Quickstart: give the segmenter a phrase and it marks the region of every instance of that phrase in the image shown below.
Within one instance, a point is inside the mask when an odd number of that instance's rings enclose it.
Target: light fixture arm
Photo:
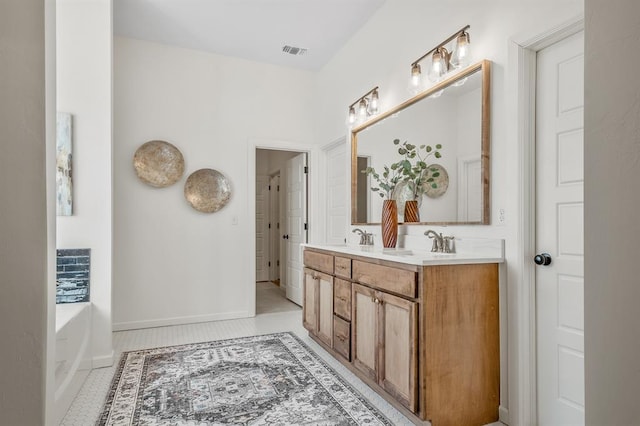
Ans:
[[[442,47],[453,40],[458,36],[467,31],[470,27],[470,25],[467,25],[461,29],[442,42],[432,49],[423,55],[413,62],[412,61],[411,66],[417,65],[420,62],[427,57],[432,53],[438,49]]]
[[[379,89],[379,86],[376,86],[356,100],[355,102],[350,105],[349,104],[349,108],[355,107],[356,103],[357,104],[371,94]]]

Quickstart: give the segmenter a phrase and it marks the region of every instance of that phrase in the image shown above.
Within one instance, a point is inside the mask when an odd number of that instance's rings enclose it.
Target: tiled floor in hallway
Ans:
[[[287,299],[285,289],[272,282],[267,281],[256,283],[256,315],[271,313],[293,311],[301,310],[301,307]]]

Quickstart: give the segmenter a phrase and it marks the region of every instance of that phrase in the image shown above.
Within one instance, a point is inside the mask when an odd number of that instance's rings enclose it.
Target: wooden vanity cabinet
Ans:
[[[413,265],[317,249],[306,248],[305,253],[304,325],[313,338],[370,386],[418,425],[430,420],[432,426],[471,426],[491,423],[498,420],[499,394],[500,390],[498,296],[498,264]]]

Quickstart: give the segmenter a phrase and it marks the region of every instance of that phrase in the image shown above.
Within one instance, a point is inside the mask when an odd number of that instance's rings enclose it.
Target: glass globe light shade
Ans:
[[[463,31],[457,38],[456,44],[456,48],[451,56],[450,63],[455,68],[460,68],[465,67],[469,65],[470,55],[470,41],[469,34]]]
[[[447,72],[448,68],[447,59],[448,53],[445,48],[440,47],[434,52],[432,57],[432,61],[428,76],[431,81],[435,83],[440,81]]]

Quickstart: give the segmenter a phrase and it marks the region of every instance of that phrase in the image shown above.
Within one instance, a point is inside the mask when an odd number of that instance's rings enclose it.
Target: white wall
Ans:
[[[518,278],[520,271],[518,223],[519,209],[519,154],[516,140],[510,138],[509,130],[514,116],[507,106],[513,104],[515,94],[507,91],[512,77],[507,75],[509,40],[522,34],[541,33],[583,13],[583,0],[550,0],[507,2],[499,0],[442,2],[438,3],[415,0],[392,0],[385,3],[372,18],[320,72],[318,82],[319,101],[315,133],[320,144],[335,140],[347,132],[344,125],[348,105],[374,86],[380,86],[381,111],[385,110],[410,98],[407,88],[411,62],[466,24],[471,24],[472,63],[484,59],[492,60],[491,103],[491,226],[450,226],[440,231],[457,236],[501,238],[505,239],[506,272],[501,288],[501,341],[502,349],[501,406],[510,409],[509,418],[519,419],[518,392],[517,385],[522,381],[524,372],[518,369],[519,352],[513,343],[507,360],[506,346],[509,340],[516,343],[519,324],[516,308],[519,288]],[[420,226],[401,227],[400,231],[425,239],[425,248],[429,248],[429,242],[421,235],[428,227]],[[505,223],[497,223],[499,209],[505,209]],[[374,233],[380,234],[378,227],[370,227]],[[354,234],[348,233],[354,242]]]
[[[638,254],[640,250],[640,222],[637,217],[640,206],[640,193],[638,186],[640,171],[640,83],[638,76],[640,61],[637,44],[640,39],[640,3],[635,0],[586,0],[585,63],[585,326],[586,425],[640,425],[640,406],[637,401],[640,390],[640,365],[637,357],[640,352],[639,304],[640,298],[640,283],[638,267]]]
[[[73,117],[73,216],[58,216],[57,221],[57,248],[91,248],[90,297],[92,304],[92,354],[95,367],[111,365],[113,355],[111,333],[112,251],[112,31],[111,0],[93,0],[87,1],[57,0],[57,111],[72,113]]]
[[[45,15],[45,2],[34,0],[13,0],[0,3],[0,108],[0,144],[2,151],[0,158],[0,273],[0,339],[2,346],[0,353],[0,415],[2,424],[19,424],[40,425],[45,424],[48,394],[46,381],[53,376],[47,373],[47,334],[51,331],[49,290],[54,281],[49,249],[56,237],[48,225],[52,225],[51,197],[47,197],[48,174],[54,169],[46,167],[46,161],[55,159],[50,155],[51,141],[47,139],[52,111],[46,110],[47,96],[53,93],[45,85],[45,79],[52,76],[45,69],[45,36],[50,36],[43,23],[52,24],[50,17]]]
[[[273,140],[309,144],[313,142],[313,115],[304,107],[313,105],[313,73],[295,70],[197,51],[123,38],[115,38],[115,65],[114,107],[115,114],[114,163],[115,188],[114,210],[114,293],[113,312],[114,328],[118,329],[242,317],[251,314],[255,287],[249,265],[254,264],[255,254],[250,248],[255,242],[253,216],[248,214],[255,200],[253,168],[249,169],[249,151],[257,141]],[[138,180],[132,166],[132,155],[141,144],[152,139],[164,139],[178,147],[185,157],[186,171],[182,180],[170,187],[162,189],[152,188]],[[233,192],[230,202],[215,214],[203,214],[192,209],[183,198],[183,186],[187,175],[200,168],[216,168],[229,179]],[[238,225],[232,225],[233,215],[238,217]]]

